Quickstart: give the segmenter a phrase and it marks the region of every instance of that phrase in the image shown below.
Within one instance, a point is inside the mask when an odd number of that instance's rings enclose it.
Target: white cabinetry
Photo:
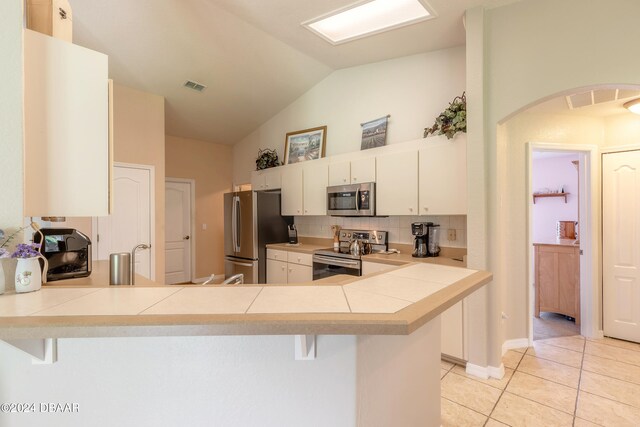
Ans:
[[[367,158],[356,159],[351,161],[351,183],[355,184],[357,183],[376,182],[376,157],[371,157]]]
[[[282,190],[281,213],[288,216],[301,215],[303,214],[303,172],[301,166],[295,165],[297,166],[287,166],[282,172]]]
[[[267,249],[267,284],[281,284],[309,282],[313,280],[312,255],[308,254],[271,249]]]
[[[378,215],[418,215],[418,153],[416,149],[411,151],[386,154],[377,157],[376,174],[377,178],[376,189],[376,210]]]
[[[350,183],[350,172],[351,162],[345,161],[346,162],[333,163],[329,165],[329,186],[346,185]]]
[[[333,163],[329,165],[329,185],[343,185],[370,182],[376,182],[376,157],[367,157],[369,158],[353,159],[355,160]]]
[[[252,190],[256,191],[273,190],[281,188],[281,170],[278,168],[271,168],[266,170],[254,171],[252,173],[252,178],[251,182],[252,186]]]
[[[450,141],[427,142],[427,146],[419,150],[419,215],[467,215],[467,184],[466,139],[462,136]]]
[[[303,167],[303,203],[304,215],[327,215],[327,202],[326,189],[328,182],[328,167],[326,163],[313,162]]]
[[[110,161],[108,57],[106,55],[30,30],[24,30],[24,114],[25,118],[24,137],[24,196],[25,216],[105,216],[109,214]]]

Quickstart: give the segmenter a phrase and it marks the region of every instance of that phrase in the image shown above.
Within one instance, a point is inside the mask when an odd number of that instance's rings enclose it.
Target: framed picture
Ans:
[[[391,115],[389,115],[361,124],[362,130],[361,150],[364,150],[378,147],[386,145],[386,137],[388,120]]]
[[[284,165],[292,164],[310,160],[318,159],[325,156],[325,149],[327,126],[286,133]]]

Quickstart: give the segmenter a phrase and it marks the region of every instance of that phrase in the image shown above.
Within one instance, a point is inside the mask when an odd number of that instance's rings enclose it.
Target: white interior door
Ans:
[[[605,335],[632,341],[640,342],[640,288],[639,284],[640,244],[640,151],[613,153],[603,155],[603,301],[604,331]]]
[[[97,259],[108,260],[111,253],[130,252],[138,244],[151,244],[151,170],[134,167],[114,166],[113,185],[113,210],[111,215],[97,218]],[[151,250],[138,250],[136,254],[136,273],[151,279]]]
[[[170,284],[191,282],[191,238],[191,231],[192,227],[191,220],[191,182],[177,182],[167,181],[165,188],[165,219],[166,223],[165,236],[165,284]]]

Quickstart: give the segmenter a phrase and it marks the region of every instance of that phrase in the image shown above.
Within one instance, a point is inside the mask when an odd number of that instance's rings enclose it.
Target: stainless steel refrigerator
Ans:
[[[243,191],[224,194],[225,252],[225,278],[240,273],[244,273],[244,283],[266,283],[266,244],[273,243],[282,243],[288,241],[288,224],[293,223],[293,217],[281,217],[281,192],[265,192]]]

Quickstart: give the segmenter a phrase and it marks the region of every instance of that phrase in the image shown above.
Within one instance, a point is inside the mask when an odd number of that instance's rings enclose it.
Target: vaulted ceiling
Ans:
[[[336,69],[451,47],[464,44],[465,36],[462,17],[466,9],[486,2],[486,0],[429,0],[430,4],[437,14],[437,18],[337,46],[333,46],[302,27],[300,23],[355,2],[348,0],[70,0],[73,11],[74,43],[108,54],[110,77],[117,83],[164,96],[166,100],[166,130],[167,134],[232,145],[251,132]],[[183,87],[185,80],[193,80],[208,86],[201,94]]]

